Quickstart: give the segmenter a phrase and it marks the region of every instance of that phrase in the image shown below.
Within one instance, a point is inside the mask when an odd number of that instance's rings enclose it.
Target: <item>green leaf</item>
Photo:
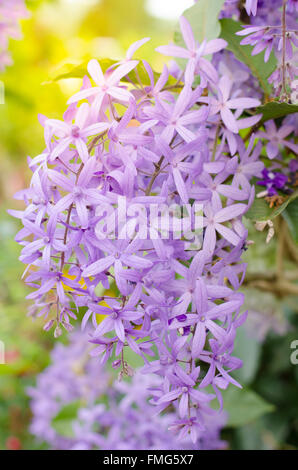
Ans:
[[[273,218],[281,214],[285,211],[289,204],[293,203],[293,201],[297,200],[298,196],[298,190],[286,199],[286,201],[277,208],[274,210],[272,212],[271,218]]]
[[[82,78],[88,74],[87,68],[88,62],[82,64],[74,67],[73,64],[67,64],[63,66],[63,72],[60,73],[47,83],[55,82],[60,80],[74,78]],[[139,62],[136,69],[132,70],[129,74],[121,79],[121,81],[129,83],[132,81],[133,83],[137,83],[141,81],[143,85],[147,86],[150,85],[150,80],[146,70],[142,62]],[[113,64],[114,66],[118,61],[107,58],[108,59],[97,59],[100,64],[101,68],[104,74]],[[170,75],[166,86],[174,86],[178,80]],[[157,81],[160,76],[160,74],[156,72],[153,72],[155,81]],[[174,92],[176,90],[173,88]]]
[[[259,221],[273,219],[284,212],[287,208],[289,204],[293,203],[298,197],[298,191],[296,191],[284,201],[285,202],[278,207],[274,209],[269,207],[268,203],[263,199],[258,199],[257,197],[249,210],[244,216],[252,220]],[[297,231],[298,229],[296,226],[298,222],[293,221],[292,224],[294,223]]]
[[[298,199],[295,199],[295,201],[291,202],[287,207],[282,214],[288,225],[289,229],[294,241],[298,244]]]
[[[265,104],[257,108],[257,113],[263,113],[262,122],[264,122],[271,119],[276,119],[298,112],[298,105],[291,104],[274,101]]]
[[[78,78],[82,78],[86,75],[88,75],[87,67],[88,63],[89,62],[85,62],[77,66],[72,65],[74,64],[65,64],[62,68],[63,72],[62,70],[58,75],[54,77],[52,81],[58,81],[63,79]],[[108,58],[104,59],[98,59],[99,63],[104,74],[105,73],[109,67],[110,67],[116,63],[116,61]]]
[[[271,218],[272,211],[269,206],[267,202],[263,199],[260,199],[256,198],[253,203],[249,210],[245,213],[245,217],[251,220],[258,221],[267,220]]]
[[[234,427],[242,426],[246,424],[254,421],[261,416],[267,413],[274,411],[274,406],[266,401],[253,391],[246,388],[244,389],[235,388],[230,386],[227,390],[222,391],[224,403],[224,409],[228,412],[229,416],[227,426]]]
[[[204,39],[210,40],[215,39],[219,36],[221,30],[218,16],[221,10],[225,0],[199,0],[196,4],[184,11],[183,15],[189,22],[193,31],[195,39],[201,43]],[[174,42],[181,47],[185,47],[184,39],[180,30],[179,26],[177,26],[174,36]],[[187,59],[176,58],[176,61],[181,69],[185,69],[187,63]],[[194,86],[200,85],[200,78],[198,75],[195,79]]]
[[[70,438],[74,437],[73,430],[73,422],[77,417],[78,411],[80,407],[82,407],[82,400],[78,400],[65,405],[53,419],[52,424],[53,429],[61,436]]]
[[[185,11],[183,15],[190,23],[195,37],[200,43],[205,39],[209,40],[214,39],[218,37],[220,33],[220,24],[218,18],[219,13],[221,10],[225,1],[226,0],[199,0],[196,4]],[[184,42],[181,33],[177,31],[175,34],[175,42],[180,45],[184,45]]]
[[[264,61],[264,52],[263,52],[253,57],[251,54],[253,47],[248,45],[241,45],[240,43],[243,37],[237,36],[235,32],[242,30],[240,23],[231,19],[220,19],[221,29],[220,37],[226,40],[228,43],[227,49],[233,53],[237,59],[248,66],[252,73],[258,80],[266,95],[270,95],[272,88],[268,82],[268,78],[273,72],[277,66],[277,62],[273,53],[266,64]]]
[[[242,327],[237,330],[237,334],[234,348],[233,355],[240,358],[243,362],[243,367],[240,369],[235,371],[233,376],[241,383],[247,385],[251,383],[254,379],[258,369],[261,352],[261,344],[258,340],[247,333],[245,327]]]

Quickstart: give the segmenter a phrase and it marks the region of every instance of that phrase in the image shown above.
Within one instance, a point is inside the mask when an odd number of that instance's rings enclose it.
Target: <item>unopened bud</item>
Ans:
[[[74,328],[71,324],[64,321],[62,321],[62,324],[65,329],[69,332],[72,332]]]
[[[54,323],[54,320],[53,319],[49,321],[44,325],[43,329],[46,331],[49,331],[52,327]]]
[[[62,330],[58,325],[55,329],[54,333],[54,337],[57,338],[61,336],[62,334]]]
[[[121,364],[121,360],[117,360],[112,363],[112,367],[113,369],[117,369],[119,368]]]
[[[123,371],[121,370],[118,375],[118,381],[121,382],[123,378]]]

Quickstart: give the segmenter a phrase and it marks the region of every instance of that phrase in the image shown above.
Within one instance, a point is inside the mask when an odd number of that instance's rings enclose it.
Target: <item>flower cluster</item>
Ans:
[[[36,386],[27,390],[31,398],[33,417],[30,430],[41,441],[45,441],[54,449],[80,449],[84,450],[99,449],[105,450],[140,449],[217,449],[224,448],[225,444],[220,438],[220,430],[226,421],[226,413],[207,415],[205,430],[194,430],[194,443],[186,434],[178,441],[176,435],[169,435],[168,428],[171,422],[177,418],[177,410],[173,408],[169,414],[153,416],[152,407],[148,401],[148,388],[154,389],[160,385],[161,380],[153,375],[145,376],[137,371],[131,382],[115,382],[94,357],[89,357],[87,344],[88,337],[87,333],[74,332],[69,345],[57,344],[52,353],[52,364],[39,375]],[[59,415],[67,407],[73,407],[73,412],[69,419],[68,432],[63,434],[55,424],[59,421]]]
[[[298,2],[295,0],[271,0],[270,2],[258,0],[246,0],[246,11],[249,16],[249,24],[244,25],[243,30],[236,33],[240,36],[245,36],[241,42],[242,46],[248,44],[253,46],[252,55],[256,55],[265,50],[264,61],[268,62],[273,49],[278,62],[278,66],[269,79],[269,82],[273,84],[277,96],[281,95],[282,99],[287,100],[289,89],[295,89],[294,79],[297,77],[297,59],[295,50],[298,45],[298,32],[297,28]]]
[[[243,38],[240,44],[253,46],[252,55],[257,55],[264,50],[264,62],[268,62],[273,50],[279,65],[268,80],[275,87],[275,95],[286,101],[297,102],[297,81],[294,80],[297,75],[296,49],[297,45],[297,23],[298,1],[274,0],[269,2],[261,0],[247,0],[242,8],[237,1],[227,0],[221,13],[221,17],[228,17],[247,22],[237,34]],[[282,204],[284,196],[293,193],[297,187],[297,170],[295,166],[295,160],[289,160],[288,164],[282,162],[282,159],[292,152],[295,156],[298,152],[298,147],[291,138],[297,127],[297,115],[292,115],[283,119],[278,127],[273,119],[264,124],[264,130],[257,132],[256,136],[265,144],[265,150],[268,161],[262,172],[262,179],[258,180],[257,184],[266,188],[258,194],[258,197],[266,197],[271,204]],[[252,93],[256,96],[262,95],[258,82],[253,79],[248,68],[243,65],[228,50],[214,55],[213,62],[219,70],[223,71],[240,84],[242,91],[246,91],[247,96]]]
[[[0,0],[0,70],[4,70],[6,66],[11,65],[12,61],[10,55],[7,50],[9,38],[20,39],[21,35],[19,27],[19,20],[28,17],[28,12],[26,8],[24,0]]]
[[[243,139],[243,130],[256,125],[262,117],[254,112],[261,100],[246,95],[242,82],[247,80],[246,71],[240,68],[232,78],[223,53],[226,43],[222,38],[197,43],[187,19],[181,17],[180,24],[185,46],[159,46],[158,52],[186,61],[185,72],[176,64],[171,75],[166,65],[160,75],[155,74],[147,62],[134,60],[133,54],[148,38],[131,45],[125,59],[104,70],[98,61],[91,59],[81,90],[69,99],[63,121],[39,116],[45,134],[45,151],[28,162],[33,174],[30,187],[15,195],[26,203],[25,211],[11,211],[12,215],[21,219],[23,227],[15,239],[23,246],[20,260],[27,265],[26,282],[35,290],[27,296],[34,301],[30,314],[45,317],[45,331],[53,328],[55,337],[73,329],[71,322],[80,317],[83,330],[90,322],[93,328],[90,342],[96,345],[92,352],[103,363],[112,358],[121,376],[133,374],[126,358],[128,348],[144,360],[143,373],[162,377],[152,392],[151,404],[157,413],[174,408],[178,412],[169,428],[179,430],[181,440],[189,433],[194,445],[206,425],[206,416],[213,413],[209,403],[216,397],[222,407],[221,391],[231,384],[241,387],[231,374],[242,362],[232,355],[236,331],[247,315],[240,313],[244,296],[238,290],[244,278],[246,266],[240,259],[246,247],[247,232],[241,219],[254,201],[253,177],[261,178],[264,165],[260,159],[263,137],[248,133]],[[187,232],[177,236],[177,230],[185,220],[176,208],[185,209],[191,219]],[[282,132],[276,146],[289,134]],[[172,211],[177,215],[168,224]],[[160,212],[163,218],[156,223]]]
[[[288,136],[292,135],[294,131],[294,127],[288,119],[285,118],[278,129],[273,119],[264,124],[264,131],[258,131],[257,136],[266,142],[266,150],[267,156],[270,161],[267,168],[263,168],[262,175],[263,179],[258,181],[257,184],[265,187],[265,190],[258,194],[258,197],[274,197],[280,195],[291,194],[296,189],[298,176],[297,175],[297,160],[293,159],[288,162],[288,164],[284,165],[280,157],[281,152],[285,149],[294,154],[298,154],[298,145],[289,139]]]

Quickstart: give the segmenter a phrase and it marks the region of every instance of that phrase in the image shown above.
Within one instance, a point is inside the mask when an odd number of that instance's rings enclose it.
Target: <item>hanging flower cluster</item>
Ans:
[[[131,45],[125,59],[103,71],[98,61],[91,60],[81,90],[69,99],[63,121],[39,117],[44,129],[46,147],[42,154],[28,162],[33,174],[30,187],[15,196],[25,201],[27,209],[10,213],[21,219],[23,227],[15,239],[23,246],[20,260],[27,265],[26,282],[35,290],[27,296],[35,302],[30,314],[45,317],[45,330],[54,329],[55,337],[73,329],[71,322],[81,317],[81,309],[86,309],[81,322],[83,330],[88,323],[94,327],[89,341],[97,346],[91,353],[104,363],[111,357],[121,376],[133,374],[125,355],[128,348],[144,360],[142,373],[163,377],[152,393],[151,403],[157,412],[172,408],[179,413],[169,428],[180,431],[181,439],[189,433],[194,445],[206,425],[206,416],[213,412],[209,404],[216,396],[222,408],[221,390],[231,385],[241,386],[230,374],[241,366],[241,360],[232,355],[237,328],[245,321],[245,314],[240,314],[244,296],[238,290],[244,278],[246,266],[240,258],[246,248],[247,234],[242,218],[254,201],[253,177],[265,177],[263,164],[260,160],[263,135],[257,142],[253,133],[242,131],[259,123],[261,116],[254,112],[261,100],[246,95],[241,79],[248,81],[246,70],[241,68],[233,75],[223,51],[227,44],[222,38],[198,43],[186,18],[181,16],[180,25],[185,47],[174,45],[158,47],[158,52],[186,61],[185,72],[176,64],[170,72],[166,65],[158,77],[147,62],[134,60],[132,55],[148,38]],[[280,140],[291,137],[292,130],[279,136]],[[215,394],[205,390],[210,385]]]
[[[246,11],[249,16],[249,24],[243,25],[243,30],[236,33],[240,36],[245,36],[241,43],[243,46],[248,44],[253,46],[252,55],[256,55],[264,51],[264,61],[267,63],[273,50],[279,64],[276,69],[269,78],[269,83],[273,84],[277,96],[281,96],[283,100],[287,100],[288,94],[288,88],[296,91],[296,83],[293,84],[298,71],[297,54],[295,50],[298,45],[298,32],[297,28],[298,8],[298,4],[297,0],[271,0],[270,2],[261,0],[247,0],[245,6]],[[234,14],[235,10],[230,13]]]
[[[33,418],[30,431],[41,441],[45,441],[54,449],[87,450],[96,449],[109,450],[136,449],[217,449],[225,447],[225,443],[219,439],[219,431],[226,421],[226,414],[214,412],[206,417],[206,429],[193,429],[193,442],[185,432],[177,439],[179,428],[173,437],[169,435],[168,428],[177,418],[177,410],[173,408],[169,414],[152,416],[152,407],[148,401],[147,388],[154,389],[160,386],[161,379],[153,375],[144,376],[138,370],[130,382],[125,381],[121,382],[115,381],[98,362],[95,358],[91,358],[88,352],[88,335],[75,331],[68,346],[57,344],[52,353],[52,364],[39,375],[36,387],[28,390],[31,400]],[[69,433],[60,433],[55,423],[59,423],[59,413],[71,408],[73,412],[69,417]]]
[[[1,71],[5,69],[5,67],[12,64],[12,60],[10,55],[8,51],[7,52],[9,38],[17,39],[21,39],[21,34],[19,26],[19,20],[28,17],[28,12],[26,8],[24,0],[0,0],[0,69]]]

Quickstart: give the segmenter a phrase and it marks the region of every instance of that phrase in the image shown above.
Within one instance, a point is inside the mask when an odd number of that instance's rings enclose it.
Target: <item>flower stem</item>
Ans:
[[[284,101],[288,100],[287,99],[286,78],[286,8],[287,0],[283,0],[282,13],[282,80],[281,99]]]

